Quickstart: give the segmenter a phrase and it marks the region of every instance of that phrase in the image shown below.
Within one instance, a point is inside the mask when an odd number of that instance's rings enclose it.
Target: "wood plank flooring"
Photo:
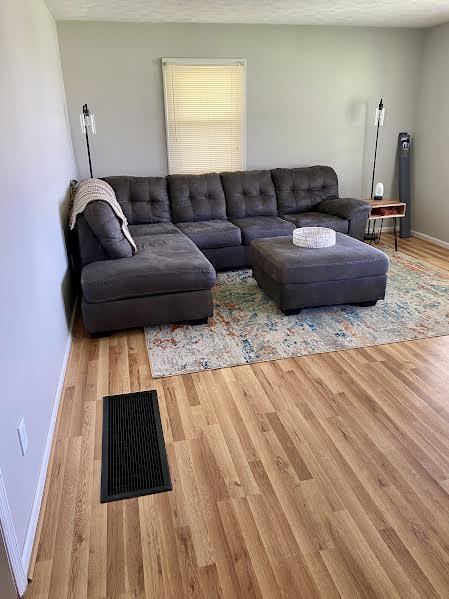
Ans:
[[[33,561],[26,599],[237,598],[429,598],[449,596],[449,336],[332,353],[152,380],[142,330],[133,330],[101,338],[89,338],[79,320],[68,366]],[[102,396],[109,394],[157,388],[174,490],[168,493],[101,505],[99,501]],[[416,239],[400,241],[400,250],[449,270],[448,252]]]

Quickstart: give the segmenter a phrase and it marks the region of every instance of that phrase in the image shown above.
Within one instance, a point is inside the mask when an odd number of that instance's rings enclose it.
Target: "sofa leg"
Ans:
[[[105,337],[110,337],[113,332],[109,331],[104,331],[106,332],[99,332],[89,333],[90,337],[94,339],[99,339]]]
[[[377,300],[373,301],[369,301],[352,304],[359,307],[372,307],[376,305],[377,304]]]
[[[193,326],[204,325],[208,323],[208,318],[202,318],[204,319],[199,319],[188,321],[188,324]]]
[[[302,310],[302,308],[298,308],[294,309],[290,309],[284,310],[282,309],[283,314],[286,316],[294,315],[299,314]]]

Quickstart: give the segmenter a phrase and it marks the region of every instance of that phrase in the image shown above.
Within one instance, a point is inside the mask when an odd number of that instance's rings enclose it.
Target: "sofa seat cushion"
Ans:
[[[291,284],[305,284],[329,281],[339,281],[345,279],[354,279],[384,275],[389,271],[389,259],[386,254],[374,247],[341,233],[336,233],[336,245],[326,248],[313,249],[297,247],[288,239],[279,237],[275,239],[257,240],[251,246],[252,259],[254,267],[262,270],[275,282],[282,285]]]
[[[237,226],[241,231],[243,245],[249,245],[254,239],[283,236],[291,236],[294,229],[294,225],[280,218],[273,216],[257,216],[238,219],[232,219],[232,223]]]
[[[165,223],[146,224],[134,225],[129,225],[129,229],[133,238],[138,237],[153,235],[180,233],[179,229],[175,225],[170,222]]]
[[[166,234],[141,237],[136,237],[137,253],[129,258],[94,262],[82,268],[81,281],[84,298],[87,302],[98,303],[134,297],[209,289],[214,286],[216,275],[214,268],[192,241],[182,234]]]
[[[283,215],[282,218],[292,223],[297,227],[324,227],[332,229],[338,232],[347,234],[349,229],[349,221],[334,215],[314,211],[310,212]]]
[[[225,220],[213,220],[202,222],[178,223],[177,227],[186,235],[201,249],[206,249],[236,246],[242,243],[241,233],[239,228],[230,222]]]

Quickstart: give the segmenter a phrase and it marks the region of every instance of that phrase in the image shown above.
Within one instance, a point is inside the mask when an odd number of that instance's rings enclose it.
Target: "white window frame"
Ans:
[[[242,130],[241,141],[242,139],[242,170],[246,170],[246,90],[246,59],[238,58],[232,58],[228,59],[220,58],[213,59],[191,58],[161,58],[164,105],[165,125],[166,147],[167,163],[168,173],[171,174],[170,142],[169,144],[169,121],[167,95],[166,75],[164,66],[172,64],[185,65],[229,65],[238,64],[242,65],[244,69],[243,84],[243,107]]]

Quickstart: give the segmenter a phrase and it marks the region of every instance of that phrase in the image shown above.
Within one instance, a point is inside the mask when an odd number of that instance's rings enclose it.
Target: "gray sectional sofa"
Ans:
[[[81,271],[82,311],[86,328],[92,333],[161,323],[188,321],[202,321],[212,315],[212,292],[217,270],[251,266],[250,243],[256,239],[291,235],[294,228],[304,226],[325,226],[362,240],[370,208],[367,202],[351,198],[339,199],[337,175],[331,167],[322,166],[301,168],[215,173],[200,175],[170,175],[166,177],[139,177],[117,176],[104,178],[114,190],[128,221],[130,231],[137,245],[137,254],[116,258],[115,248],[122,243],[108,205],[100,201],[91,203],[77,219],[76,230]],[[107,235],[101,235],[99,229],[107,226]]]

